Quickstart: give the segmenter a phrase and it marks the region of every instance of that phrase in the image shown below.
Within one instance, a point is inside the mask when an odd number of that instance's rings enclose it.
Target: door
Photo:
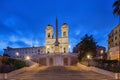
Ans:
[[[64,66],[68,66],[68,58],[64,58]]]

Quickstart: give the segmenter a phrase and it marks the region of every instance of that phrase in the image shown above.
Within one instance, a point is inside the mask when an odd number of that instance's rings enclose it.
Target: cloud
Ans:
[[[80,30],[76,30],[76,33],[74,34],[79,35],[80,34]]]
[[[12,47],[16,48],[17,47],[27,47],[30,46],[22,41],[17,41],[13,42],[9,41],[8,44],[9,45]]]
[[[0,54],[3,54],[3,50],[6,46],[8,44],[4,41],[0,40]]]
[[[113,1],[105,0],[107,1],[102,0],[97,0],[99,1],[94,0],[90,1],[91,0],[84,0],[68,1],[70,2],[64,0],[60,1],[54,0],[56,1],[51,1],[47,0],[47,2],[45,1],[35,0],[29,1],[31,0],[11,0],[13,1],[5,0],[0,0],[0,38],[2,46],[0,47],[0,51],[1,50],[7,46],[10,45],[10,46],[19,47],[29,46],[34,45],[36,46],[45,45],[45,28],[48,23],[55,25],[55,19],[57,14],[59,21],[59,25],[63,24],[61,23],[63,22],[67,22],[69,27],[69,38],[71,46],[71,49],[76,45],[85,34],[93,34],[93,35],[100,46],[101,45],[106,45],[107,38],[107,34],[114,28],[117,23],[118,20],[112,14],[112,9],[113,11],[111,4],[112,6]],[[85,7],[86,4],[89,7]],[[48,6],[43,6],[46,4]],[[102,4],[102,8],[101,6]]]
[[[12,35],[12,36],[9,37],[9,41],[14,43],[15,42],[25,42],[23,43],[29,46],[32,46],[32,38],[28,38],[17,36]],[[22,45],[21,43],[20,45]]]

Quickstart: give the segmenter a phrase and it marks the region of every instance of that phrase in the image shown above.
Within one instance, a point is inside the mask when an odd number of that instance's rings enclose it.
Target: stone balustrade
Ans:
[[[90,70],[95,72],[98,73],[108,76],[109,76],[113,79],[120,79],[120,73],[116,73],[104,70],[96,67],[90,66],[89,67],[81,64],[79,63],[78,62],[77,66],[87,70]]]
[[[7,73],[1,73],[0,76],[0,80],[8,79],[9,78],[16,75],[24,72],[29,71],[38,66],[38,64],[34,63],[35,64],[29,67],[24,67],[20,69]]]

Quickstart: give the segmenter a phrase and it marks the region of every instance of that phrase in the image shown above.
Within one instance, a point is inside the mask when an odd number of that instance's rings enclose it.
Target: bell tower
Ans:
[[[46,29],[46,39],[48,39],[53,38],[53,34],[54,34],[53,30],[52,25],[48,24],[47,28]]]
[[[50,46],[51,42],[51,38],[52,40],[54,36],[54,33],[52,25],[48,24],[47,28],[46,29],[46,53],[51,53],[52,49],[51,48],[51,44]]]
[[[64,23],[62,26],[61,30],[62,36],[63,38],[68,37],[68,27],[67,23]]]
[[[63,45],[62,46],[62,50],[60,50],[64,53],[68,53],[69,52],[69,48],[68,35],[68,27],[67,23],[64,23],[62,26],[61,31],[62,37],[62,41]]]

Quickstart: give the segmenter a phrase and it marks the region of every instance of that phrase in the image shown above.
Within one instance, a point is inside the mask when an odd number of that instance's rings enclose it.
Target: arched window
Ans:
[[[48,38],[50,38],[50,33],[48,33]]]
[[[49,51],[46,53],[49,54]]]
[[[66,48],[64,48],[64,53],[66,53]]]
[[[48,51],[50,51],[48,47],[47,54],[51,53]]]
[[[40,52],[39,48],[38,51],[39,52]]]
[[[66,37],[66,32],[63,32],[63,36]]]

